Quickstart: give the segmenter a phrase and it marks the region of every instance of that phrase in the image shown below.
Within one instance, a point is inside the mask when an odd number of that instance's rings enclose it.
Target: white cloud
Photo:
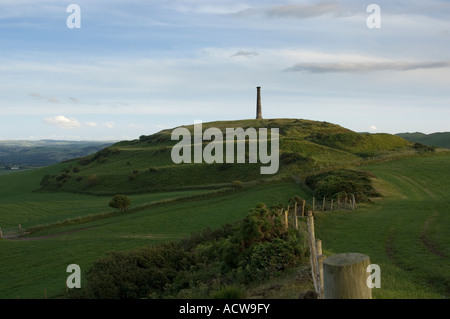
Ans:
[[[371,125],[369,128],[370,132],[374,132],[377,131],[377,127],[375,125]]]
[[[89,127],[98,127],[98,124],[94,122],[85,122],[84,124]]]
[[[324,63],[299,63],[284,70],[290,72],[328,73],[333,72],[360,72],[383,71],[405,71],[421,69],[427,69],[446,68],[450,67],[450,61],[419,62],[414,62],[410,63],[406,62],[396,62],[391,62],[346,62]]]
[[[81,125],[76,119],[72,118],[69,119],[62,115],[58,115],[60,116],[56,116],[49,118],[45,119],[44,122],[48,124],[57,126],[64,129],[70,129],[79,128]]]
[[[232,15],[237,16],[247,17],[251,15],[257,15],[262,14],[267,17],[272,18],[294,18],[303,19],[327,15],[337,16],[344,14],[345,11],[337,1],[322,1],[322,2],[311,4],[281,4],[248,8],[232,13]]]
[[[115,123],[113,122],[107,122],[103,124],[105,125],[104,126],[110,129],[113,129],[115,127]]]

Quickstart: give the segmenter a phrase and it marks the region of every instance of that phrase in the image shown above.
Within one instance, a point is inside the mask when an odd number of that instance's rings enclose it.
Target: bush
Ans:
[[[69,178],[71,176],[67,173],[63,173],[59,175],[56,177],[56,180],[59,181]]]
[[[241,181],[237,180],[236,180],[231,183],[231,187],[235,188],[236,189],[242,189],[243,187],[243,183]]]
[[[52,178],[52,176],[48,174],[44,176],[43,177],[41,180],[40,185],[42,186],[46,186],[51,182]]]
[[[322,197],[333,198],[337,195],[342,193],[347,194],[354,194],[358,201],[363,201],[370,197],[376,197],[380,195],[374,189],[370,178],[374,177],[373,175],[367,172],[358,171],[346,169],[340,169],[342,170],[333,171],[311,175],[305,179],[305,184],[312,189],[315,197]]]
[[[415,143],[413,146],[413,147],[419,154],[428,153],[435,153],[435,147],[431,146],[429,146],[419,143]]]
[[[245,298],[245,291],[243,287],[234,285],[230,285],[224,287],[217,291],[213,293],[212,294],[212,298],[217,299],[241,299]]]
[[[240,232],[245,248],[256,242],[268,241],[280,237],[287,232],[281,216],[277,210],[268,209],[264,203],[260,203],[253,209],[250,212],[242,222]]]
[[[98,164],[102,164],[106,163],[108,159],[106,157],[102,156],[101,155],[98,159],[97,157],[97,162]]]
[[[276,238],[271,241],[258,244],[249,249],[245,258],[243,258],[239,264],[239,275],[245,283],[257,280],[262,280],[271,277],[284,270],[295,265],[299,260],[299,251],[297,251],[296,244],[300,247],[300,243],[294,241],[291,243],[285,240],[278,238]]]
[[[121,212],[125,212],[131,203],[129,198],[127,196],[123,195],[115,195],[109,203],[109,206],[115,208],[119,209]]]
[[[300,232],[293,229],[287,230],[277,210],[267,208],[265,204],[259,203],[245,219],[232,225],[228,224],[216,230],[207,229],[180,241],[155,245],[142,250],[129,252],[113,253],[97,261],[86,275],[87,284],[77,291],[70,291],[68,297],[79,298],[173,298],[182,296],[224,298],[245,298],[245,285],[255,280],[265,280],[290,267],[298,265],[307,253],[307,249]]]
[[[303,156],[299,153],[297,152],[293,152],[295,153],[282,153],[280,157],[280,162],[286,165],[288,165],[297,162],[303,162],[308,160],[307,158]]]
[[[96,174],[93,174],[89,176],[86,182],[86,186],[89,187],[96,185],[99,183],[99,180]]]
[[[161,295],[164,291],[165,286],[173,281],[176,276],[181,272],[190,268],[193,263],[191,256],[174,243],[167,243],[132,252],[115,252],[95,262],[93,266],[88,272],[86,276],[87,284],[74,294],[69,294],[69,297],[79,298],[126,299],[146,298],[151,294]]]

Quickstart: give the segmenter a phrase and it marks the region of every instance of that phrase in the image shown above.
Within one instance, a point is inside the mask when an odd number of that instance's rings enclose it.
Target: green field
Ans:
[[[216,228],[224,224],[243,219],[250,209],[263,199],[268,205],[286,201],[295,194],[299,194],[299,186],[293,183],[279,183],[274,185],[262,185],[236,192],[206,196],[202,199],[177,201],[133,212],[121,214],[87,223],[54,227],[32,234],[37,240],[1,240],[2,262],[0,268],[1,298],[43,298],[45,294],[48,298],[56,297],[64,292],[65,282],[68,275],[65,271],[68,264],[77,263],[83,271],[87,271],[94,261],[110,251],[127,250],[169,240],[176,240],[207,227]],[[99,209],[109,210],[106,204],[109,198],[95,197],[84,195],[78,195],[77,200],[84,205],[96,204]],[[50,194],[40,194],[44,198],[36,207],[36,211],[41,207],[52,204],[44,199]],[[50,219],[51,212],[43,210],[41,218]],[[6,211],[10,214],[8,220],[14,219],[15,213],[12,209]],[[78,205],[72,205],[72,209],[79,213]],[[70,214],[70,205],[66,205],[66,214]],[[64,194],[68,201],[73,194]],[[180,196],[176,192],[168,197]],[[36,212],[34,221],[38,222],[38,217]]]
[[[4,238],[17,233],[19,224],[29,233],[23,237],[0,240],[0,298],[57,298],[65,295],[66,267],[70,264],[78,264],[82,271],[82,280],[95,261],[112,251],[126,251],[167,241],[178,240],[207,227],[214,229],[226,224],[241,220],[261,201],[269,205],[286,204],[295,195],[311,200],[312,192],[299,182],[308,173],[340,167],[351,167],[373,173],[376,177],[374,184],[382,197],[373,199],[373,203],[361,203],[355,211],[316,212],[316,237],[322,239],[325,253],[329,255],[344,252],[357,252],[369,255],[372,263],[380,265],[382,288],[373,291],[374,298],[449,298],[450,276],[447,272],[450,267],[450,153],[439,149],[435,154],[417,154],[406,141],[387,135],[360,135],[329,123],[300,120],[268,120],[264,124],[281,127],[283,135],[280,153],[285,161],[278,176],[260,180],[258,172],[249,163],[226,167],[199,165],[172,166],[167,158],[168,147],[167,134],[157,134],[134,141],[116,143],[110,151],[103,151],[89,157],[34,170],[0,175],[0,224]],[[292,283],[299,275],[292,269],[281,278],[251,287],[250,296],[296,298],[300,292]],[[120,213],[107,206],[114,193],[126,193],[132,201],[128,212]],[[290,288],[266,294],[263,288],[290,282]],[[243,189],[230,187],[230,182],[236,179],[244,181]],[[144,181],[149,181],[147,192],[138,192]],[[93,174],[100,182],[90,184],[86,182]],[[42,187],[43,176],[49,176],[47,187]],[[255,125],[254,121],[239,121],[241,125]],[[160,183],[164,186],[160,191],[150,189]],[[311,283],[307,282],[303,287],[311,287]],[[52,182],[62,182],[60,187]]]
[[[380,265],[382,288],[374,290],[374,298],[449,298],[450,290],[450,214],[450,155],[439,156],[417,157],[378,164],[364,167],[374,173],[378,178],[377,184],[384,197],[375,201],[375,204],[365,205],[353,213],[318,213],[316,227],[316,236],[322,239],[326,254],[332,254],[346,252],[357,252],[369,255],[372,263]]]

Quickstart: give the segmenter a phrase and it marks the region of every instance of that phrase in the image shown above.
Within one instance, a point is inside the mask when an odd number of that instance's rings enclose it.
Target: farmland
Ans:
[[[450,154],[442,149],[433,154],[420,154],[414,151],[409,143],[388,135],[361,136],[339,127],[324,123],[288,120],[280,120],[272,124],[282,127],[281,151],[282,165],[278,176],[262,180],[244,165],[223,169],[201,165],[204,171],[191,165],[172,167],[166,157],[170,142],[163,133],[133,141],[118,143],[105,152],[43,168],[0,175],[0,226],[5,237],[17,231],[19,223],[29,234],[23,237],[0,240],[1,261],[0,268],[0,298],[59,298],[65,294],[66,266],[75,263],[82,268],[82,280],[95,261],[113,251],[128,251],[169,241],[177,241],[206,228],[216,229],[225,224],[242,220],[254,206],[263,201],[267,205],[286,205],[289,199],[296,195],[310,200],[313,193],[301,181],[309,172],[334,169],[336,157],[342,166],[369,172],[375,176],[373,182],[381,197],[373,198],[371,202],[361,203],[355,211],[316,212],[316,237],[322,239],[326,255],[352,251],[368,254],[372,262],[380,265],[382,273],[382,288],[374,291],[374,298],[448,298],[450,278],[447,273],[450,253],[450,201]],[[127,212],[121,214],[107,206],[112,194],[121,192],[129,196],[132,204]],[[274,298],[295,298],[307,285],[282,289],[268,296]],[[247,296],[254,296],[269,283],[248,287]],[[91,175],[97,175],[100,181],[89,186],[86,182]],[[208,177],[202,184],[192,177],[198,173]],[[146,192],[137,192],[142,181],[148,181]],[[232,187],[232,180],[242,180],[242,188]],[[285,276],[297,277],[296,270],[286,271]],[[284,283],[287,277],[279,277],[269,281]],[[317,133],[324,129],[334,137]],[[46,184],[42,182],[44,176],[49,176]],[[162,184],[161,190],[154,189],[157,184]],[[155,174],[162,175],[152,180]],[[245,125],[256,124],[251,121]]]

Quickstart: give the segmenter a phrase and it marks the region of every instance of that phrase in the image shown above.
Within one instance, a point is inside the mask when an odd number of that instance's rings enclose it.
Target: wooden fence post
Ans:
[[[334,201],[333,197],[331,200],[330,211],[333,211],[333,199]]]
[[[294,212],[294,216],[295,220],[294,221],[295,229],[299,230],[298,229],[298,225],[297,212],[297,200],[295,203]]]
[[[367,255],[356,253],[344,253],[330,256],[323,261],[324,283],[324,299],[372,299],[372,292],[367,283],[368,273],[366,272],[367,268],[370,264],[370,259]]]
[[[0,239],[4,238],[3,237],[2,229],[0,227]]]
[[[315,210],[315,197],[313,196],[312,210],[313,214]]]
[[[322,210],[323,211],[325,211],[325,203],[326,199],[327,198],[323,197]]]
[[[288,229],[288,219],[289,205],[288,208],[285,212],[285,221],[286,229]]]
[[[305,208],[306,202],[306,200],[303,200],[302,207],[302,217],[304,217]]]
[[[20,223],[18,226],[20,236],[23,236],[24,232],[22,227]]]
[[[356,200],[354,194],[352,194],[352,210],[355,210],[356,206]]]
[[[314,226],[314,219],[312,211],[309,211],[308,214],[307,222],[309,237],[310,258],[312,277],[313,277],[313,281],[316,293],[318,294],[320,290],[320,284],[318,280],[317,268],[317,257],[316,244]]]
[[[323,262],[326,258],[322,251],[322,242],[319,238],[317,241],[316,239],[316,241],[317,263],[318,271],[317,275],[319,283],[318,288],[319,288],[318,295],[318,299],[323,299],[324,286],[323,275]]]

